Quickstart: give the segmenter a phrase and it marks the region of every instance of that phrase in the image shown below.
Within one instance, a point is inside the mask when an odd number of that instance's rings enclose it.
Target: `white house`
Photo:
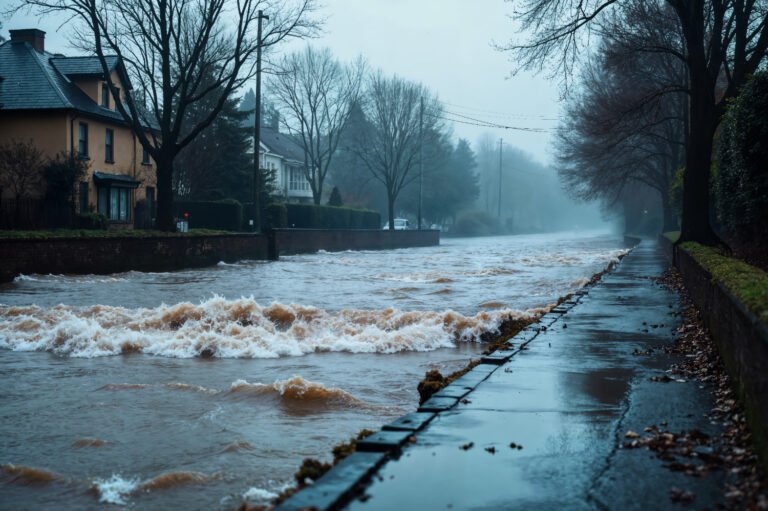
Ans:
[[[291,136],[268,127],[262,127],[260,137],[260,168],[274,171],[279,195],[288,202],[303,203],[308,203],[312,201],[312,193],[309,181],[306,178],[303,170],[304,166],[304,150]]]

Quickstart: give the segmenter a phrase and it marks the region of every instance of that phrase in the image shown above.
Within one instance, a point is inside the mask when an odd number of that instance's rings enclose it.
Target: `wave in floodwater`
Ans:
[[[43,484],[61,480],[60,476],[54,473],[44,469],[9,463],[0,465],[0,473],[14,483],[21,484]]]
[[[339,388],[327,387],[321,383],[307,380],[300,376],[295,375],[290,378],[267,384],[258,382],[250,383],[243,379],[234,380],[228,389],[220,390],[179,382],[153,385],[147,384],[125,383],[111,383],[103,386],[98,390],[107,391],[134,391],[162,387],[166,389],[195,392],[208,395],[225,395],[240,397],[277,397],[284,402],[302,402],[331,405],[337,404],[352,406],[367,406],[364,402],[358,399],[351,394]],[[83,442],[88,441],[93,439],[84,439]]]
[[[383,310],[343,310],[336,312],[295,304],[274,303],[264,307],[251,298],[230,300],[216,296],[196,305],[188,302],[151,308],[132,309],[114,306],[97,305],[88,307],[58,306],[47,308],[35,306],[0,306],[0,347],[16,351],[45,351],[73,357],[95,357],[135,353],[169,357],[268,358],[303,355],[316,352],[391,353],[406,351],[427,351],[454,346],[457,341],[479,341],[482,333],[495,330],[505,318],[530,317],[547,310],[541,309],[527,311],[505,310],[483,311],[472,316],[450,311],[403,311],[391,308]]]
[[[286,380],[279,380],[271,384],[251,383],[241,379],[233,382],[229,392],[243,395],[264,396],[277,396],[282,400],[288,402],[303,402],[324,405],[340,405],[358,407],[365,407],[366,404],[349,393],[339,388],[329,388],[319,383],[309,381],[299,376],[295,376]]]
[[[153,478],[142,481],[138,478],[125,478],[118,474],[114,474],[108,479],[94,479],[91,487],[98,494],[99,502],[120,505],[124,505],[131,494],[142,492],[156,491],[184,486],[205,484],[219,478],[219,476],[190,471],[181,471],[161,474]]]

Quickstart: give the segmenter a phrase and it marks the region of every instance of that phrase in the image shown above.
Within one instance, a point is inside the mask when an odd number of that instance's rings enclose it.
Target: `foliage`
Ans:
[[[201,131],[194,143],[187,146],[179,153],[175,165],[174,187],[177,197],[183,200],[218,200],[229,198],[244,201],[252,197],[251,187],[253,176],[253,158],[251,150],[252,128],[244,127],[244,121],[249,113],[239,110],[237,98],[230,96],[226,98],[219,114],[211,124]],[[184,121],[184,134],[195,127],[215,106],[216,97],[208,96],[188,107]],[[206,76],[207,83],[215,82],[215,74],[211,70]]]
[[[680,236],[680,231],[669,231],[662,234],[667,238],[667,239],[673,243],[676,243]]]
[[[75,185],[85,177],[88,167],[88,161],[63,152],[58,154],[43,167],[43,173],[46,183],[46,197],[51,200],[56,200],[74,204],[73,200],[75,192]]]
[[[255,125],[255,93],[252,88],[247,90],[239,102],[238,109],[246,114],[246,118],[243,121],[242,126],[248,130],[253,132]],[[262,127],[268,127],[274,130],[279,130],[280,118],[280,113],[272,102],[262,92],[262,106],[261,113],[262,121],[261,123]]]
[[[458,236],[485,236],[501,233],[501,228],[497,218],[483,211],[469,212],[459,217],[452,229],[450,234]]]
[[[765,114],[768,110],[768,73],[762,71],[751,78],[729,107],[723,123],[720,143],[718,171],[715,178],[715,191],[719,216],[724,226],[732,230],[737,236],[747,229],[750,235],[754,235],[750,226],[759,226],[763,236],[768,234],[768,119]]]
[[[425,192],[425,199],[424,203],[426,214],[440,224],[444,218],[453,217],[463,209],[473,204],[479,194],[478,175],[474,172],[477,165],[474,153],[466,140],[460,139],[455,147],[449,153],[450,157],[448,163],[443,172],[434,174],[429,181],[430,186]]]
[[[286,204],[288,227],[295,228],[336,229],[378,229],[381,224],[381,218],[378,212],[367,210],[360,210],[351,208],[316,205],[312,204]]]
[[[190,228],[200,228],[233,231],[240,231],[243,217],[243,209],[241,203],[233,199],[225,199],[218,201],[177,201],[175,204],[176,217],[181,218],[188,218]]]
[[[265,226],[268,228],[284,228],[288,226],[288,213],[285,204],[279,203],[272,203],[266,207],[264,216],[265,222]]]
[[[334,186],[332,190],[329,198],[327,204],[328,206],[332,206],[339,207],[343,206],[343,202],[338,186]]]
[[[75,224],[76,228],[81,229],[104,230],[108,229],[109,225],[109,220],[105,215],[93,212],[82,214],[78,214],[75,218]]]
[[[722,255],[717,249],[692,242],[686,242],[680,246],[685,250],[701,264],[703,268],[711,274],[713,281],[720,283],[727,289],[763,322],[768,322],[768,272],[755,267],[735,258]]]
[[[371,128],[359,101],[351,106],[350,116],[340,136],[340,140],[329,171],[329,180],[343,191],[342,196],[343,202],[347,205],[361,208],[382,209],[386,208],[386,200],[383,189],[377,187],[370,173],[358,153],[359,149],[360,134],[368,132]]]
[[[679,215],[682,211],[683,191],[683,187],[685,168],[683,167],[677,169],[670,184],[668,193],[670,206],[675,213]]]
[[[44,164],[44,157],[42,152],[36,148],[32,141],[23,142],[12,139],[0,144],[0,188],[8,188],[17,199],[26,198],[38,188],[41,183],[42,171]]]

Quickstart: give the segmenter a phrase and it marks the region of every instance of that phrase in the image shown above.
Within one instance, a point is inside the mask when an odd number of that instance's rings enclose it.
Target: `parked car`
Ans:
[[[394,218],[394,230],[405,230],[410,229],[410,225],[408,219],[398,218]],[[389,229],[389,222],[386,222],[383,227],[384,231]]]

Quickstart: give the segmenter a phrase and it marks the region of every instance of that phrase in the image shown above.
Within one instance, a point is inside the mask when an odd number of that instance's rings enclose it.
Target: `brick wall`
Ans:
[[[266,236],[243,234],[220,236],[151,237],[145,238],[58,238],[34,240],[26,239],[0,239],[0,282],[10,281],[18,274],[50,273],[57,274],[105,274],[129,271],[168,271],[191,267],[199,267],[213,265],[220,261],[231,262],[244,259],[266,259],[268,255],[268,241]]]

